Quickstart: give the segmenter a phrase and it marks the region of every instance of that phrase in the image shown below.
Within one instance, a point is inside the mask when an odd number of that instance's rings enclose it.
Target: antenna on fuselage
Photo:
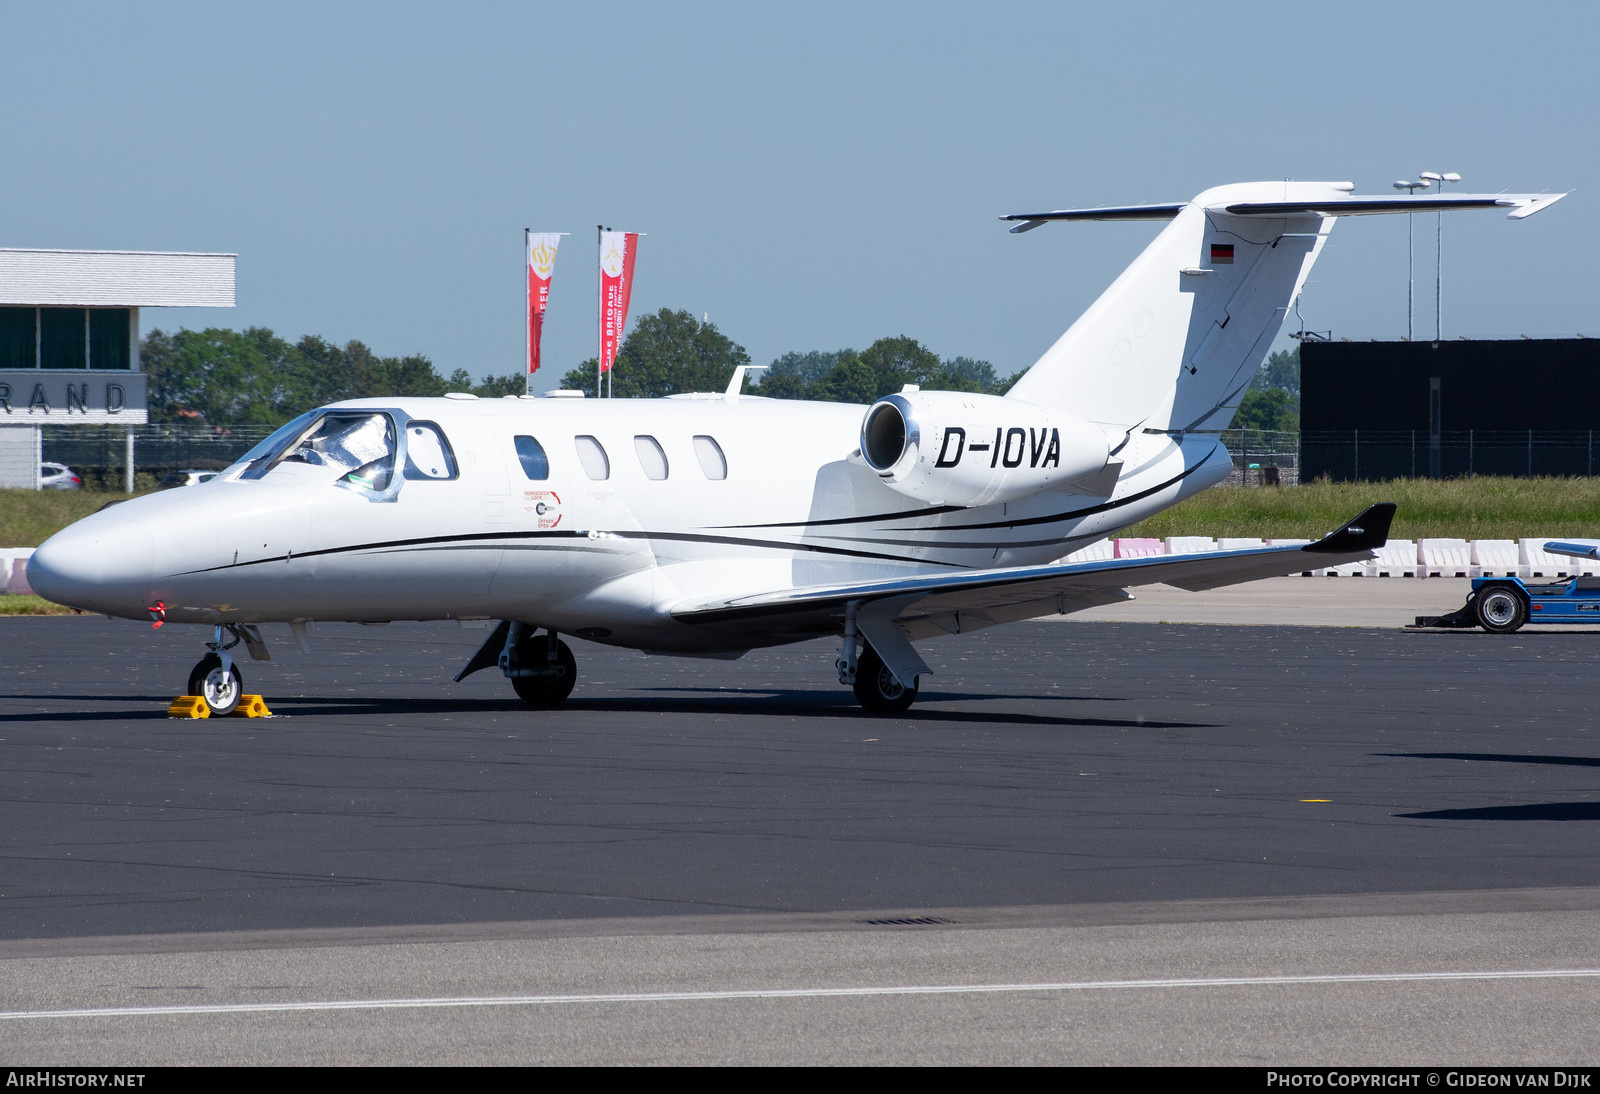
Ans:
[[[764,370],[769,369],[771,365],[738,365],[735,369],[724,395],[725,400],[729,402],[738,402],[744,379],[748,370]]]

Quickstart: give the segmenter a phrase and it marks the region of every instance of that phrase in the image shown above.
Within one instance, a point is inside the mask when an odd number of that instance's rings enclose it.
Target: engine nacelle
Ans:
[[[1107,436],[1100,428],[1067,413],[1020,400],[979,394],[914,391],[885,396],[868,409],[861,428],[861,453],[866,463],[893,489],[929,504],[978,505],[1017,499],[1095,475],[1107,466],[1111,447]]]

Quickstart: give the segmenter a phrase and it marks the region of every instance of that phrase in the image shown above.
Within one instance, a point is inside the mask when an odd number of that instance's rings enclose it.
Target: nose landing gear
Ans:
[[[202,658],[190,673],[186,694],[202,697],[212,717],[219,717],[232,713],[237,706],[243,693],[242,676],[230,656],[225,666],[223,659],[225,655],[211,653]]]
[[[189,676],[187,694],[199,696],[204,699],[211,715],[217,717],[230,715],[238,705],[243,692],[242,677],[229,651],[246,637],[236,628],[225,624],[214,627],[214,640],[206,645],[211,651],[195,665]],[[225,631],[233,636],[231,641],[224,641]]]

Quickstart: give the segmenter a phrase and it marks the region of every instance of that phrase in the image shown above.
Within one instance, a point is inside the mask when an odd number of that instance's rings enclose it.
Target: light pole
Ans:
[[[1408,316],[1407,341],[1413,340],[1414,309],[1413,242],[1413,214],[1408,213]],[[1405,190],[1413,196],[1417,189],[1425,189],[1432,184],[1428,179],[1418,181],[1398,180],[1392,184],[1396,190]]]
[[[1436,342],[1442,340],[1442,209],[1436,216]],[[1441,173],[1423,172],[1419,177],[1424,180],[1438,183],[1442,195],[1444,184],[1459,182],[1461,177],[1458,173],[1452,172]]]

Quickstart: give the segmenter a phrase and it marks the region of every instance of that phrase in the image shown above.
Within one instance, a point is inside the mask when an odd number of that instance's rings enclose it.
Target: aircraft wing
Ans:
[[[895,579],[798,588],[703,603],[683,603],[673,609],[672,616],[685,624],[733,627],[756,620],[794,636],[838,633],[852,602],[860,630],[896,672],[894,651],[916,658],[907,639],[962,632],[1047,614],[1067,613],[1128,598],[1127,587],[1160,583],[1195,591],[1371,558],[1385,542],[1396,506],[1382,502],[1319,541],[1301,546],[1255,548],[1184,555],[942,573]]]

